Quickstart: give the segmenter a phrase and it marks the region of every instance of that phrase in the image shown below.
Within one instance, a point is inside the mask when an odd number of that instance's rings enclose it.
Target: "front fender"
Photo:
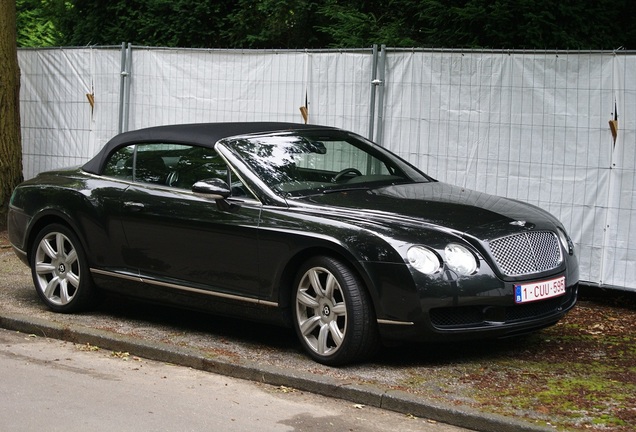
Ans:
[[[399,303],[417,304],[415,286],[403,258],[393,244],[367,227],[363,227],[344,221],[339,221],[306,214],[298,214],[277,208],[263,208],[262,222],[259,228],[259,239],[262,283],[264,287],[263,296],[284,306],[289,305],[293,281],[297,275],[297,270],[303,262],[316,255],[328,255],[342,260],[356,271],[364,283],[373,302],[379,318],[386,318],[393,313],[385,310],[387,305]],[[397,292],[401,293],[398,297],[404,300],[395,300],[394,296]]]

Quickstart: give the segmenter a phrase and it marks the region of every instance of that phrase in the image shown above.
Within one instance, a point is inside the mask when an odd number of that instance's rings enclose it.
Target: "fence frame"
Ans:
[[[253,100],[240,101],[252,110],[248,114],[268,120],[299,121],[298,105],[308,109],[310,121],[354,130],[383,145],[430,173],[436,169],[435,160],[447,167],[431,174],[440,180],[487,192],[480,181],[486,176],[479,167],[501,169],[505,162],[472,158],[462,142],[462,132],[475,153],[486,140],[504,149],[516,125],[510,120],[509,130],[505,132],[507,117],[501,123],[492,122],[486,127],[505,131],[494,141],[484,131],[483,109],[495,112],[486,102],[469,112],[462,112],[463,107],[473,108],[473,92],[482,96],[526,91],[535,98],[552,99],[551,89],[546,85],[544,94],[536,93],[534,76],[529,87],[502,87],[478,93],[470,86],[478,79],[485,79],[484,69],[502,59],[501,71],[533,62],[554,65],[554,106],[558,106],[556,94],[561,91],[556,82],[568,76],[568,68],[587,64],[600,67],[598,88],[585,89],[580,94],[614,93],[616,108],[603,120],[599,120],[603,107],[590,110],[597,118],[589,119],[590,125],[579,128],[579,112],[567,115],[543,113],[542,121],[553,124],[559,116],[574,124],[571,130],[593,131],[596,141],[587,143],[590,149],[599,146],[597,166],[565,167],[575,175],[592,177],[597,174],[599,186],[589,197],[586,190],[583,202],[569,208],[554,201],[547,209],[563,220],[579,247],[585,282],[602,287],[635,290],[636,245],[636,155],[636,115],[636,76],[629,71],[636,62],[636,51],[592,51],[578,52],[554,50],[539,51],[388,48],[384,46],[348,50],[211,50],[142,47],[124,43],[116,47],[19,49],[24,83],[22,105],[24,155],[28,163],[25,177],[29,178],[41,171],[86,160],[113,134],[163,121],[145,114],[151,103],[153,112],[167,112],[166,117],[172,118],[166,106],[150,97],[165,89],[173,99],[179,84],[190,80],[174,65],[165,65],[170,78],[143,74],[149,71],[160,73],[162,58],[173,57],[212,66],[223,64],[217,72],[228,80],[226,87],[243,85],[232,77],[257,66],[263,70],[262,77],[250,76]],[[428,147],[433,140],[419,139],[419,147],[404,147],[402,142],[418,142],[419,136],[401,132],[398,121],[432,130],[438,115],[431,109],[428,114],[395,105],[399,91],[410,101],[416,88],[437,92],[447,89],[448,94],[439,94],[439,106],[455,117],[445,123],[446,130],[436,135],[437,147]],[[427,83],[399,79],[400,65],[410,57],[418,60],[427,59],[438,68]],[[609,129],[610,114],[618,121],[618,132],[611,150],[603,149]],[[538,148],[560,145],[536,134],[530,142]],[[551,176],[548,180],[559,188],[569,184],[557,178],[560,174],[539,166]],[[269,94],[281,99],[268,104],[262,89],[267,86],[276,88]],[[198,113],[207,111],[214,97],[207,92]],[[242,120],[242,106],[228,111],[234,122]],[[538,204],[542,204],[526,190],[525,196],[505,195]],[[97,101],[87,116],[85,95]],[[582,89],[568,87],[567,79],[564,83],[566,98]],[[594,214],[592,218],[581,217],[582,224],[575,221],[577,212]],[[236,101],[233,93],[214,110]],[[276,102],[296,107],[276,112]],[[195,93],[185,88],[184,95],[196,99]],[[408,76],[416,76],[422,72],[413,67]],[[513,75],[505,75],[511,83],[518,79]],[[454,66],[468,75],[455,74]],[[559,67],[566,67],[564,76],[559,75]],[[520,176],[511,180],[523,185]],[[277,70],[268,75],[266,66]],[[264,112],[271,107],[275,108],[273,114]],[[507,180],[500,175],[497,185]],[[260,102],[262,111],[252,105]],[[578,61],[561,61],[569,57]],[[283,60],[290,62],[287,70]]]

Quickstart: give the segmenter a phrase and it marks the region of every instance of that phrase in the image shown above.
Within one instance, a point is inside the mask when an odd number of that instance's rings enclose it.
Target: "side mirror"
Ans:
[[[215,178],[201,180],[194,183],[191,190],[195,193],[205,195],[205,197],[217,200],[223,200],[231,196],[231,190],[228,184],[222,180]]]

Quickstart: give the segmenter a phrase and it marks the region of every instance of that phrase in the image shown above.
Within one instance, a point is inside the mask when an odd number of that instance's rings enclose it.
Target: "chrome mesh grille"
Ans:
[[[558,238],[554,233],[546,231],[533,231],[500,238],[492,241],[489,245],[493,256],[497,265],[502,273],[508,276],[515,276],[532,274],[550,270],[556,268],[561,264],[562,260],[561,250]]]

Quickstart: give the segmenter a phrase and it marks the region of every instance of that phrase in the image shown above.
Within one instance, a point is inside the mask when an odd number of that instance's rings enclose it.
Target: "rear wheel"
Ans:
[[[378,336],[376,323],[370,300],[359,278],[345,265],[339,261],[328,257],[317,257],[310,260],[300,269],[294,285],[293,302],[294,325],[299,338],[304,348],[314,360],[327,365],[335,366],[363,360],[375,353],[378,345]]]
[[[40,297],[49,308],[57,312],[69,313],[85,309],[92,304],[96,297],[96,293],[91,280],[85,254],[80,242],[74,233],[64,225],[53,224],[43,228],[37,236],[30,254],[32,275],[36,291]]]

